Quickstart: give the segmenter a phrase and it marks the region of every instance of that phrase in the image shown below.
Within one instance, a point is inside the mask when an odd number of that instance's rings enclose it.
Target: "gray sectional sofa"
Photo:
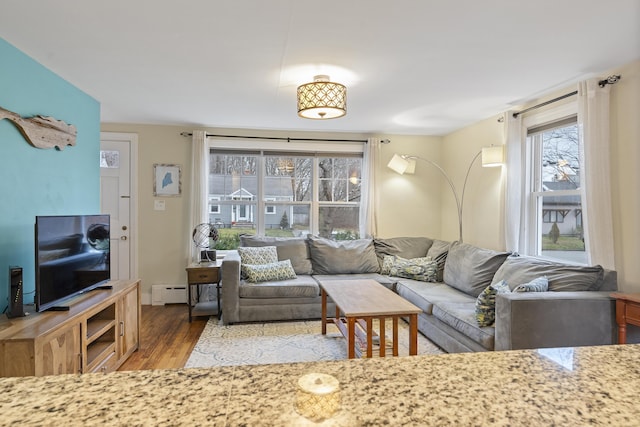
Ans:
[[[321,314],[320,282],[340,280],[348,286],[351,279],[370,278],[391,289],[423,310],[418,317],[418,330],[447,352],[481,351],[610,344],[616,340],[615,301],[608,295],[617,288],[615,271],[605,271],[599,266],[581,266],[558,263],[491,250],[456,242],[451,243],[424,237],[407,237],[334,241],[314,236],[303,238],[284,238],[241,236],[241,247],[275,246],[278,260],[292,265],[296,278],[253,283],[242,279],[241,257],[237,251],[229,251],[222,264],[222,321],[226,324],[246,322],[306,319],[318,319]],[[477,297],[493,283],[503,281],[512,289],[542,276],[548,278],[548,292],[508,292],[495,294],[495,323],[490,326],[480,326],[476,317]],[[410,263],[408,268],[398,268],[398,262],[426,260],[427,269]]]

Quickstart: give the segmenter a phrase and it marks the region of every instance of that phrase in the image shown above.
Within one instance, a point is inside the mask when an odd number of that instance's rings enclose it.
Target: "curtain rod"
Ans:
[[[309,138],[300,138],[278,137],[249,136],[231,135],[224,135],[210,134],[206,133],[205,137],[226,138],[255,139],[270,140],[281,140],[289,142],[294,141],[302,141],[325,142],[354,142],[367,143],[367,140],[347,139],[331,139]],[[183,132],[179,135],[184,136],[191,136],[194,134],[186,132]]]
[[[513,117],[516,118],[522,114],[530,111],[559,101],[575,95],[579,92],[577,90],[570,93],[565,94],[558,97],[542,103],[533,106],[525,109],[518,112],[513,113]],[[604,87],[608,84],[615,84],[621,79],[621,75],[612,75],[604,79],[599,81],[598,83],[600,87]]]

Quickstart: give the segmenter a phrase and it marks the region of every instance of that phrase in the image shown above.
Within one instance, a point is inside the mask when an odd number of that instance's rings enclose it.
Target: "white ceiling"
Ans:
[[[607,77],[602,73],[640,58],[640,0],[439,0],[322,0],[191,0],[169,1],[145,0],[64,0],[50,1],[0,0],[0,37],[101,102],[102,122],[116,122],[266,129],[440,135],[488,117],[590,76]],[[325,74],[348,86],[348,114],[343,118],[321,121],[298,118],[295,97],[296,86],[313,80],[315,74]]]

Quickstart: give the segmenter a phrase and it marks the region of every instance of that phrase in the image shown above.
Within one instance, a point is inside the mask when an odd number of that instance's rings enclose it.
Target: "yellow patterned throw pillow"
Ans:
[[[475,313],[478,324],[482,327],[487,327],[493,325],[495,321],[495,305],[496,295],[502,293],[511,293],[510,289],[505,280],[500,280],[500,281],[493,283],[485,288],[477,298],[475,305]]]
[[[266,246],[262,247],[238,247],[237,251],[241,259],[241,275],[243,279],[247,279],[247,275],[246,265],[256,265],[276,263],[278,261],[277,248],[274,246]]]
[[[380,274],[385,275],[390,275],[390,272],[392,267],[395,260],[395,256],[391,255],[384,255],[382,264]]]
[[[244,265],[247,276],[247,281],[249,282],[256,283],[270,281],[275,281],[293,279],[297,277],[293,268],[290,260],[285,260],[266,264],[254,264],[256,265],[248,264]]]

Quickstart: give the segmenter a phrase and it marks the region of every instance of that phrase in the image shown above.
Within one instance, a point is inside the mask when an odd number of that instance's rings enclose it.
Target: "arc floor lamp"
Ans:
[[[455,186],[449,176],[441,166],[431,160],[417,156],[394,154],[387,166],[391,169],[400,174],[413,174],[415,171],[416,160],[421,160],[433,166],[442,174],[449,186],[455,199],[458,214],[459,236],[459,242],[463,243],[463,210],[464,196],[467,182],[472,166],[479,157],[482,157],[482,167],[490,167],[501,166],[504,161],[504,153],[503,144],[498,146],[484,147],[474,156],[467,169],[462,189],[461,195],[459,196]]]

